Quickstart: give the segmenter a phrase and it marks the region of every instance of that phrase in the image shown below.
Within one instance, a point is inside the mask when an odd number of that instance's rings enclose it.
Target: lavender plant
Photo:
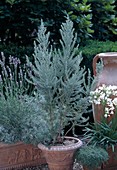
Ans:
[[[2,58],[0,61],[1,74],[0,77],[0,142],[11,143],[22,141],[30,142],[30,140],[27,141],[26,135],[25,134],[32,132],[34,123],[35,125],[35,129],[39,129],[39,132],[37,136],[39,135],[40,139],[40,141],[43,141],[43,129],[45,134],[46,132],[46,136],[49,136],[47,125],[45,121],[41,119],[41,114],[39,114],[41,111],[38,106],[39,106],[37,100],[36,96],[35,98],[27,94],[28,83],[26,81],[24,77],[26,75],[24,75],[26,71],[25,67],[26,66],[22,67],[21,66],[20,60],[15,57],[10,56],[9,59],[9,65],[6,63],[4,54],[2,52]],[[32,139],[33,135],[30,135],[28,139]],[[33,144],[37,143],[36,139]],[[42,120],[39,124],[38,120]]]
[[[3,52],[1,53],[0,66],[1,73],[0,76],[0,84],[1,92],[0,90],[1,95],[5,95],[7,97],[10,95],[17,95],[17,94],[19,95],[25,92],[26,94],[26,89],[29,88],[25,86],[28,86],[28,82],[27,84],[26,81],[24,77],[24,73],[26,72],[25,66],[24,64],[21,68],[21,63],[19,59],[16,57],[11,56],[10,55],[9,60],[7,64],[6,59]]]

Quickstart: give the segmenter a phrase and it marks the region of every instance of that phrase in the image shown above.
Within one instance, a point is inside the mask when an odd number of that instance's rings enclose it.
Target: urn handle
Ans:
[[[98,59],[103,58],[113,58],[111,59],[116,58],[117,60],[117,52],[109,52],[105,53],[100,53],[96,55],[93,59],[93,73],[95,77],[97,73],[96,72],[96,66]]]
[[[93,73],[95,77],[97,73],[96,72],[96,66],[97,62],[100,57],[98,53],[93,59]]]

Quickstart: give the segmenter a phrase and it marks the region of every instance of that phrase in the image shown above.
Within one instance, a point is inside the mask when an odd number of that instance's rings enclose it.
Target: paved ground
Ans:
[[[42,166],[29,168],[24,168],[21,170],[49,170],[47,166],[48,165],[44,165]],[[80,165],[78,164],[80,163],[74,163],[74,167],[73,170],[83,170],[82,166]]]

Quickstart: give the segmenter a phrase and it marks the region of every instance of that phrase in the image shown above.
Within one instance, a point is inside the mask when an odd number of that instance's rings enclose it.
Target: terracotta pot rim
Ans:
[[[19,145],[26,144],[22,142],[12,143],[6,143],[0,142],[0,148],[4,147],[8,148],[6,147],[10,148],[8,147],[13,147]]]
[[[42,150],[55,151],[60,151],[71,150],[76,149],[82,146],[82,141],[79,139],[78,138],[65,136],[65,139],[71,139],[77,141],[76,143],[71,144],[63,146],[54,146],[48,147],[44,145],[39,143],[38,146],[38,148]]]
[[[99,53],[98,55],[101,57],[112,57],[110,56],[114,57],[117,57],[117,52],[107,52],[105,53]]]

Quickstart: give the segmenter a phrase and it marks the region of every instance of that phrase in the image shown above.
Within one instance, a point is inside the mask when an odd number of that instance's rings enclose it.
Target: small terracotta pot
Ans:
[[[107,150],[109,155],[109,159],[107,163],[105,165],[104,163],[103,169],[106,170],[116,170],[117,168],[117,146],[116,144],[114,151],[115,152],[113,152],[111,147],[110,146]]]
[[[86,167],[83,167],[83,170],[91,170]],[[101,168],[96,168],[98,169],[92,169],[95,170],[101,170]]]
[[[76,138],[72,137],[65,137],[66,140],[75,141],[75,144],[74,142],[69,144],[70,145],[54,146],[53,146],[49,148],[41,144],[38,145],[39,149],[41,149],[46,159],[46,161],[48,164],[50,170],[71,170],[73,169],[74,155],[75,151],[82,145],[82,141]]]

